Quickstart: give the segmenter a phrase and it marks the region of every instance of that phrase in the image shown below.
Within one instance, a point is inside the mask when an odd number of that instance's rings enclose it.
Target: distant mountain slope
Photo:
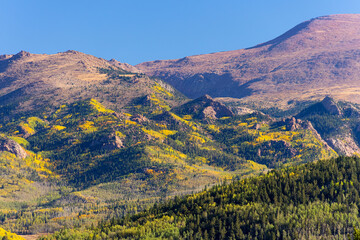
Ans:
[[[206,94],[216,97],[224,97],[243,98],[243,101],[252,102],[263,102],[272,106],[276,104],[283,106],[292,100],[320,100],[330,93],[337,98],[354,102],[360,102],[359,92],[360,86],[358,79],[360,72],[360,67],[358,63],[360,59],[360,15],[354,14],[346,14],[344,15],[334,15],[315,18],[298,25],[284,34],[270,41],[251,48],[232,51],[186,57],[181,59],[146,62],[135,66],[147,74],[162,78],[189,97],[194,98]]]
[[[156,85],[160,85],[172,93],[180,95],[170,86],[160,81],[156,81],[142,74],[133,66],[113,60],[109,61],[79,52],[71,51],[51,55],[41,54],[32,54],[23,51],[15,55],[4,55],[0,57],[0,109],[2,114],[11,112],[20,112],[33,111],[45,106],[52,109],[64,104],[88,98],[95,98],[106,106],[115,109],[120,109],[131,102],[136,98],[146,95],[150,95],[156,91]],[[168,104],[180,104],[182,97],[172,99],[168,98]]]

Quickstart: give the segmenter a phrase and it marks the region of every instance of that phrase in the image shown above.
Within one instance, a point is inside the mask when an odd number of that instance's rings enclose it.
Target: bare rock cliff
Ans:
[[[5,152],[9,152],[15,154],[15,156],[23,159],[27,157],[28,155],[24,149],[16,142],[6,137],[0,136],[0,152],[7,151]]]

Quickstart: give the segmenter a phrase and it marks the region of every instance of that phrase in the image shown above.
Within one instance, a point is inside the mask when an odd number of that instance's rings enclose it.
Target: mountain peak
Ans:
[[[205,95],[189,102],[173,110],[178,113],[184,115],[193,115],[194,118],[203,119],[216,119],[218,118],[234,116],[234,113],[228,108],[223,104],[211,98],[209,95],[205,94]]]
[[[130,65],[117,62],[113,62],[73,50],[68,51],[55,54],[33,54],[23,51],[11,56],[10,58],[4,55],[0,59],[0,103],[11,105],[14,110],[22,112],[30,111],[39,106],[43,106],[47,105],[55,107],[61,104],[69,103],[78,100],[96,96],[108,106],[114,106],[121,107],[129,102],[132,97],[139,97],[143,94],[148,94],[154,90],[150,87],[156,82],[147,78],[141,74],[137,74],[138,70],[134,67]],[[105,89],[113,90],[117,92],[116,96],[111,99],[107,94]],[[129,97],[133,88],[141,89],[133,96]]]
[[[68,50],[63,53],[72,54],[84,54],[78,51],[72,50]]]
[[[204,101],[213,101],[213,99],[210,95],[207,94],[203,95],[204,96],[198,98],[197,100]]]
[[[360,28],[358,27],[360,22],[360,14],[341,14],[337,15],[330,15],[314,18],[297,25],[293,28],[276,38],[267,42],[255,46],[248,49],[258,48],[268,46],[270,50],[285,51],[301,50],[307,48],[327,48],[335,46],[340,43],[343,44],[350,44],[354,41],[360,41]]]
[[[243,102],[266,102],[270,106],[286,107],[288,102],[293,99],[310,100],[321,100],[330,92],[338,99],[360,103],[360,83],[358,79],[360,68],[358,64],[360,60],[360,14],[342,14],[318,17],[301,23],[273,40],[257,45],[251,48],[231,51],[185,57],[179,60],[168,60],[143,63],[135,66],[147,74],[158,77],[171,84],[190,98],[196,98],[208,93],[213,97],[224,97],[241,98]]]
[[[326,96],[321,102],[321,103],[328,113],[335,115],[341,115],[342,113],[340,109],[337,105],[337,104],[333,98],[329,96]]]
[[[12,59],[15,60],[27,57],[30,57],[32,54],[28,52],[21,50],[20,52],[12,56]]]

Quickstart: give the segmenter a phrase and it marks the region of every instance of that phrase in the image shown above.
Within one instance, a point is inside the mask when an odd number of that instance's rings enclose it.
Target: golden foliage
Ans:
[[[24,238],[17,235],[8,231],[7,231],[4,229],[0,227],[0,236],[1,238],[5,237],[7,237],[3,239],[16,240],[25,240]]]
[[[114,113],[114,111],[109,109],[107,109],[96,100],[95,99],[91,99],[90,102],[91,106],[97,111],[100,113]]]

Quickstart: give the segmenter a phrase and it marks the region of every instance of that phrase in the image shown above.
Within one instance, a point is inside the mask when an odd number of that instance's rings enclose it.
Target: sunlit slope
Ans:
[[[156,91],[162,91],[159,89],[166,88],[171,95],[166,97],[168,104],[172,105],[176,105],[180,103],[183,97],[169,85],[155,79],[151,79],[140,72],[133,66],[113,60],[109,61],[79,52],[73,51],[66,52],[49,55],[45,54],[34,54],[23,52],[13,55],[1,55],[0,60],[0,117],[5,118],[17,114],[17,118],[30,112],[37,111],[42,108],[46,108],[47,111],[55,109],[62,105],[89,98],[95,98],[104,105],[114,110],[118,110],[133,102],[137,98],[147,95],[151,96]],[[158,88],[154,87],[157,83]]]
[[[360,227],[360,219],[358,215],[360,185],[358,178],[360,167],[360,158],[340,157],[340,158],[316,162],[285,169],[275,170],[261,176],[249,178],[227,184],[215,186],[201,192],[166,201],[138,214],[105,222],[97,227],[84,229],[69,229],[44,238],[49,239],[69,238],[76,239],[106,238],[135,239],[157,238],[162,239],[253,239],[254,235],[258,239],[337,239],[353,235],[355,229]]]
[[[360,14],[340,14],[314,18],[299,24],[282,35],[270,41],[255,46],[251,48],[184,57],[180,59],[168,60],[160,60],[142,63],[135,66],[151,76],[160,77],[191,98],[196,98],[208,93],[213,97],[224,97],[241,98],[241,102],[255,103],[263,107],[270,107],[277,106],[285,108],[297,101],[319,100],[330,94],[342,100],[359,103],[360,99],[358,93],[360,85],[358,79],[360,69],[358,64],[359,60],[360,34],[359,28]]]

